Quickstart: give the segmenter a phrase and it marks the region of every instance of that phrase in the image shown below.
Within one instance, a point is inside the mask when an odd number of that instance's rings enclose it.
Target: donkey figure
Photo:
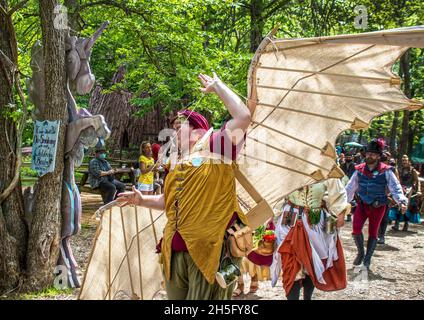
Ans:
[[[92,48],[95,42],[110,22],[106,22],[89,38],[85,38],[66,35],[65,43],[66,87],[68,118],[68,124],[66,132],[65,153],[65,163],[63,179],[61,212],[62,218],[60,253],[58,266],[66,266],[67,280],[70,287],[80,287],[80,281],[77,274],[77,264],[74,258],[69,239],[80,231],[82,210],[80,194],[75,182],[74,172],[75,166],[80,166],[84,157],[84,149],[95,146],[99,139],[109,139],[110,131],[102,115],[93,115],[84,108],[78,110],[73,94],[85,95],[90,92],[94,85],[95,79],[89,64]],[[43,63],[44,59],[42,44],[38,40],[32,49],[30,64],[33,72],[33,77],[28,83],[29,97],[36,107],[33,114],[33,119],[40,119],[44,113],[45,103],[45,92]],[[35,196],[26,191],[26,208],[33,208],[30,202]],[[26,212],[26,216],[31,216],[31,212]],[[34,193],[36,192],[37,186],[35,186]]]

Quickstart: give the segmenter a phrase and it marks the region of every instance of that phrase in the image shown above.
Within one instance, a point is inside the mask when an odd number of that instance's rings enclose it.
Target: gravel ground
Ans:
[[[420,225],[411,225],[409,232],[395,231],[390,230],[386,233],[386,245],[378,245],[373,257],[370,273],[362,275],[360,268],[353,269],[352,263],[356,255],[356,248],[351,236],[351,223],[346,223],[341,235],[346,261],[348,280],[348,287],[343,290],[332,292],[314,291],[313,300],[326,300],[330,299],[337,300],[424,300],[424,227]],[[236,299],[264,299],[275,300],[286,299],[281,281],[280,280],[275,288],[271,287],[270,281],[264,281],[260,283],[259,290],[254,294],[246,294]],[[245,285],[247,292],[249,285],[248,281]]]

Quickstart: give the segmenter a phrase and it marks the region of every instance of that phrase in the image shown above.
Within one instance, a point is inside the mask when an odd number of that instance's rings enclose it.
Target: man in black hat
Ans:
[[[379,227],[385,213],[388,200],[386,189],[388,188],[393,198],[402,210],[405,211],[407,200],[403,193],[402,188],[397,178],[393,172],[390,166],[380,161],[381,156],[384,148],[384,141],[379,139],[374,139],[368,144],[365,155],[365,162],[360,164],[355,167],[355,171],[346,187],[346,190],[349,203],[353,200],[355,193],[357,193],[357,204],[353,219],[353,237],[358,250],[358,253],[353,263],[356,266],[363,264],[367,269],[369,269],[373,253],[377,244],[377,236]],[[369,221],[368,234],[369,232],[366,255],[364,249],[364,237],[362,231],[364,225],[367,218]]]
[[[114,178],[115,170],[111,168],[110,164],[106,161],[106,152],[105,145],[103,140],[99,139],[99,141],[95,149],[96,153],[94,158],[89,163],[89,179],[90,185],[92,189],[99,189],[103,199],[104,205],[114,200],[117,194],[125,191],[125,184],[119,181]]]

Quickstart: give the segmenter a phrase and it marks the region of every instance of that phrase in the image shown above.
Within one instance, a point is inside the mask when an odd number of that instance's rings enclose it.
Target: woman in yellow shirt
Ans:
[[[139,159],[141,173],[138,182],[138,189],[141,193],[145,195],[149,195],[153,194],[154,188],[154,174],[156,170],[150,142],[144,141],[141,145],[141,155]]]

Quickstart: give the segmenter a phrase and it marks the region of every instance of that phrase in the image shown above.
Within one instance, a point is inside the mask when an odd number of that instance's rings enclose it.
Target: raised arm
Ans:
[[[233,132],[239,131],[241,134],[233,134],[233,144],[236,145],[244,139],[244,135],[251,121],[251,115],[250,111],[237,94],[236,94],[218,78],[214,72],[213,78],[200,73],[199,78],[203,85],[202,92],[206,93],[214,91],[223,102],[232,117],[233,118],[226,123],[226,130]]]

